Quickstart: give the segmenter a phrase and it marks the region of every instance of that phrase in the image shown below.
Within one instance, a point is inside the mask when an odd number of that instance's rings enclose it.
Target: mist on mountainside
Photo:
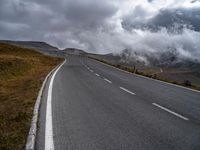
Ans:
[[[186,28],[181,31],[183,32],[179,33],[170,33],[166,28],[162,28],[161,30],[154,32],[153,32],[146,30],[145,31],[141,30],[134,30],[135,33],[133,33],[134,37],[131,37],[135,39],[131,42],[128,48],[124,51],[125,50],[113,53],[116,55],[123,56],[124,61],[130,62],[134,60],[142,62],[146,65],[152,65],[156,64],[163,65],[167,65],[171,64],[172,65],[180,63],[189,62],[200,63],[200,52],[199,47],[200,49],[200,33]]]

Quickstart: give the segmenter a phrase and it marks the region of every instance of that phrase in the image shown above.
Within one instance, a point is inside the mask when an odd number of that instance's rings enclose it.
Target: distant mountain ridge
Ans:
[[[176,50],[174,49],[169,49],[168,51],[162,52],[153,53],[147,54],[138,53],[134,52],[134,56],[133,54],[130,54],[128,60],[132,59],[136,59],[139,62],[144,62],[146,66],[147,65],[149,66],[164,67],[174,67],[176,68],[185,67],[189,68],[187,67],[197,68],[195,67],[200,66],[200,63],[196,60],[192,60],[184,58],[179,58]],[[122,53],[123,55],[123,52]]]
[[[61,51],[64,52],[67,54],[80,55],[84,55],[89,54],[83,50],[74,48],[67,48]]]
[[[159,67],[186,68],[196,68],[200,67],[200,62],[196,61],[198,60],[181,59],[177,57],[177,54],[175,50],[171,49],[168,51],[162,53],[158,53],[150,54],[152,53],[147,54],[145,53],[135,52],[129,49],[125,49],[118,53],[108,53],[110,54],[95,56],[104,59],[111,62],[115,64],[117,63],[122,64],[133,66],[134,65],[140,67]]]
[[[33,49],[41,52],[51,51],[55,51],[60,50],[56,47],[52,46],[51,45],[46,43],[47,42],[35,41],[18,41],[4,40],[0,40],[0,43],[5,43],[14,45],[22,47],[27,48]]]
[[[200,9],[198,8],[174,8],[172,9],[160,9],[160,10],[157,15],[156,15],[151,18],[145,20],[137,21],[137,19],[135,19],[136,21],[135,20],[128,17],[127,19],[123,20],[122,25],[126,30],[132,30],[133,28],[140,29],[147,29],[155,32],[160,30],[161,28],[165,27],[168,31],[177,33],[181,33],[184,28],[188,28],[193,30],[196,31],[200,31],[200,25],[199,27],[200,17]]]
[[[61,56],[62,54],[62,56],[71,54],[74,55],[84,55],[89,54],[83,50],[74,48],[67,48],[63,50],[61,50],[56,47],[49,44],[45,42],[39,41],[18,41],[4,40],[0,40],[0,43],[4,43],[18,46],[25,48],[28,48],[33,49],[42,53],[49,55],[57,56]]]
[[[181,67],[190,68],[196,68],[200,67],[200,63],[199,62],[194,60],[180,59],[177,56],[176,50],[174,49],[169,49],[168,51],[160,53],[152,53],[154,54],[149,53],[135,52],[130,49],[125,49],[118,53],[111,53],[102,55],[98,54],[94,54],[88,53],[83,50],[74,48],[67,48],[63,50],[60,50],[56,47],[52,46],[49,44],[44,42],[36,41],[18,41],[0,40],[0,43],[6,43],[15,45],[27,48],[33,49],[48,55],[55,56],[60,56],[62,57],[68,55],[74,55],[93,56],[98,57],[98,58],[107,60],[115,64],[118,63],[124,64],[132,66],[134,65],[139,67],[146,66],[153,67],[151,66],[158,67],[166,67],[183,68]]]

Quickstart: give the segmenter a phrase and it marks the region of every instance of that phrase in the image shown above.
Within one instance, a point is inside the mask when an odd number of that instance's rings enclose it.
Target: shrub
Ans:
[[[184,86],[192,86],[192,85],[191,81],[187,80],[186,79],[183,83]]]

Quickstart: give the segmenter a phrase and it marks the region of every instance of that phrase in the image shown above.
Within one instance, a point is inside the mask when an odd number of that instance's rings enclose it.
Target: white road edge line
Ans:
[[[111,83],[113,82],[105,78],[103,79],[109,83]]]
[[[89,71],[93,72],[95,71],[91,70]]]
[[[57,68],[62,64],[57,65],[53,70],[51,70],[45,78],[43,82],[37,97],[37,99],[34,107],[32,120],[31,122],[31,126],[29,131],[26,143],[25,150],[34,150],[35,148],[36,139],[37,133],[37,127],[38,119],[39,109],[41,102],[42,95],[44,90],[45,85],[46,87],[47,81],[52,73],[57,69],[55,68]]]
[[[130,94],[135,95],[136,95],[136,94],[132,92],[125,88],[121,87],[119,88]]]
[[[167,112],[172,114],[184,120],[188,121],[189,119],[181,115],[166,108],[156,103],[153,103],[151,104],[163,110],[167,111]]]
[[[63,65],[66,61],[66,59],[56,70],[53,74],[50,81],[48,90],[46,112],[46,117],[45,132],[45,150],[54,150],[53,132],[52,116],[52,95],[53,85],[54,79],[58,71]]]
[[[96,76],[101,76],[99,74],[95,73]]]

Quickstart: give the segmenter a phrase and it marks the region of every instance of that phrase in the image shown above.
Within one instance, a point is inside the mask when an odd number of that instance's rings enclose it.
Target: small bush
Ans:
[[[171,82],[174,84],[179,84],[175,81]]]
[[[192,85],[191,81],[187,80],[186,79],[183,83],[184,86],[190,86],[188,87],[192,86]]]
[[[117,64],[116,66],[117,68],[121,68],[121,65]]]

